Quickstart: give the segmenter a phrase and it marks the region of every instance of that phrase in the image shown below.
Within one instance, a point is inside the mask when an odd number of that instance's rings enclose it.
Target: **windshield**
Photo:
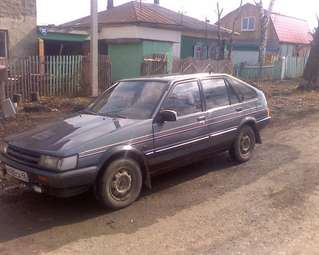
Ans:
[[[123,81],[111,90],[107,91],[94,102],[89,106],[88,110],[93,113],[96,114],[119,118],[138,119],[150,119],[154,111],[166,89],[168,84],[164,82],[142,81]]]

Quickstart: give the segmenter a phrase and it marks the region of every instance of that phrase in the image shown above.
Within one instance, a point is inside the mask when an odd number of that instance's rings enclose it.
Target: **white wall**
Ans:
[[[256,65],[258,62],[258,51],[241,51],[235,50],[233,51],[232,52],[232,60],[234,64],[239,64],[245,62],[251,65]]]
[[[176,31],[170,30],[138,26],[129,25],[125,26],[103,27],[99,35],[101,39],[143,39],[152,40],[165,41],[179,43],[181,42],[181,31]]]
[[[181,43],[174,43],[173,46],[173,57],[176,58],[180,58],[181,52]]]

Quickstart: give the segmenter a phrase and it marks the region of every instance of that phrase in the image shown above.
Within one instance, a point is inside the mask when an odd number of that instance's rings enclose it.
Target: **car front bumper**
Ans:
[[[76,195],[80,193],[85,192],[88,188],[94,184],[98,173],[98,167],[96,166],[86,167],[88,168],[75,169],[70,171],[60,172],[48,171],[43,169],[31,167],[17,162],[10,159],[0,154],[0,160],[3,165],[7,165],[15,169],[26,172],[29,178],[29,182],[24,184],[33,188],[36,187],[40,187],[43,192],[58,196],[64,197]]]

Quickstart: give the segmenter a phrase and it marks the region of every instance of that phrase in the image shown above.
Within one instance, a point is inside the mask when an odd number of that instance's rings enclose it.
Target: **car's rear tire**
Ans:
[[[248,161],[251,159],[256,142],[256,136],[254,131],[251,126],[246,125],[241,128],[237,137],[233,145],[229,151],[231,158],[239,163],[243,163]]]
[[[138,163],[133,160],[129,159],[119,159],[115,160],[108,165],[98,181],[96,189],[96,195],[98,199],[102,206],[106,208],[116,209],[120,209],[128,206],[138,199],[141,192],[142,186],[142,174],[141,169]]]

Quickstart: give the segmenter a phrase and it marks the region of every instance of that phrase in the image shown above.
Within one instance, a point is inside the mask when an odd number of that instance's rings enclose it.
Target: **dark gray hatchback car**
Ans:
[[[228,150],[232,158],[240,163],[250,159],[256,143],[262,143],[259,131],[271,121],[264,93],[255,88],[231,76],[223,74],[198,74],[125,80],[119,82],[109,89],[83,111],[61,120],[6,139],[1,145],[0,159],[5,166],[6,173],[25,183],[35,191],[41,193],[47,193],[58,196],[71,196],[84,192],[93,187],[98,200],[106,207],[121,208],[129,205],[139,197],[143,184],[151,188],[151,177],[180,166],[194,162],[203,156]]]

